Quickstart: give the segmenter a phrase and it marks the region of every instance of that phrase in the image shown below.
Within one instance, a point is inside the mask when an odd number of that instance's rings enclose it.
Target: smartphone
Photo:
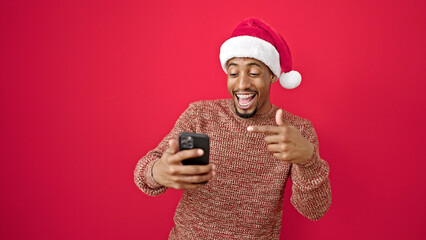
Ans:
[[[181,164],[188,165],[205,165],[209,164],[209,139],[208,135],[203,134],[199,134],[186,132],[183,132],[179,134],[179,151],[189,149],[199,149],[197,148],[203,149],[204,153],[202,156],[190,159],[183,160]]]

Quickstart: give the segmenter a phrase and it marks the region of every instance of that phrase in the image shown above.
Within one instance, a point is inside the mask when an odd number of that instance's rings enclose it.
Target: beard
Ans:
[[[257,105],[255,108],[253,112],[251,113],[242,113],[238,111],[238,108],[237,108],[235,103],[234,102],[234,107],[236,112],[239,117],[248,119],[249,118],[253,117],[256,114],[257,110]]]

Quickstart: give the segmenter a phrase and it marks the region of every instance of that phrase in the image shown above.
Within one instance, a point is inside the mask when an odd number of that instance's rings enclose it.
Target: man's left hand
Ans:
[[[302,163],[311,158],[314,152],[314,148],[313,144],[303,137],[297,128],[286,121],[283,117],[283,110],[279,109],[276,113],[276,122],[278,126],[250,126],[246,129],[250,132],[271,134],[265,137],[265,140],[268,144],[267,149],[272,152],[274,157],[281,160],[285,161],[289,163]]]

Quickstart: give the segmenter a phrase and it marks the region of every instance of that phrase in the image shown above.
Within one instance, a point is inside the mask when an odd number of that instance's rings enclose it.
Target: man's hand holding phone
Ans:
[[[183,160],[191,159],[203,156],[205,152],[201,149],[197,148],[179,151],[179,143],[175,140],[169,140],[169,147],[158,161],[154,165],[152,171],[154,180],[166,187],[178,189],[195,189],[201,186],[215,175],[215,166],[211,163],[207,165],[186,165],[182,164]]]

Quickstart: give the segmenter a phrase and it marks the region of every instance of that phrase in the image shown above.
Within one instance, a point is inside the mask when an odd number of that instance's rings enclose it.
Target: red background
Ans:
[[[28,1],[2,1],[0,7],[0,91],[1,123],[0,172],[1,186],[0,209],[0,239],[166,239],[173,222],[172,217],[181,192],[172,189],[157,198],[145,195],[133,184],[133,170],[138,160],[148,151],[156,146],[190,102],[203,99],[227,98],[226,80],[218,60],[219,48],[241,20],[250,16],[262,18],[283,34],[292,51],[295,69],[303,74],[302,86],[294,90],[285,90],[275,83],[271,93],[273,103],[293,113],[312,120],[319,136],[321,156],[330,163],[333,203],[328,213],[318,222],[312,222],[299,215],[289,202],[290,191],[287,187],[281,239],[422,239],[426,234],[425,152],[425,110],[426,3],[419,0],[227,1]]]

